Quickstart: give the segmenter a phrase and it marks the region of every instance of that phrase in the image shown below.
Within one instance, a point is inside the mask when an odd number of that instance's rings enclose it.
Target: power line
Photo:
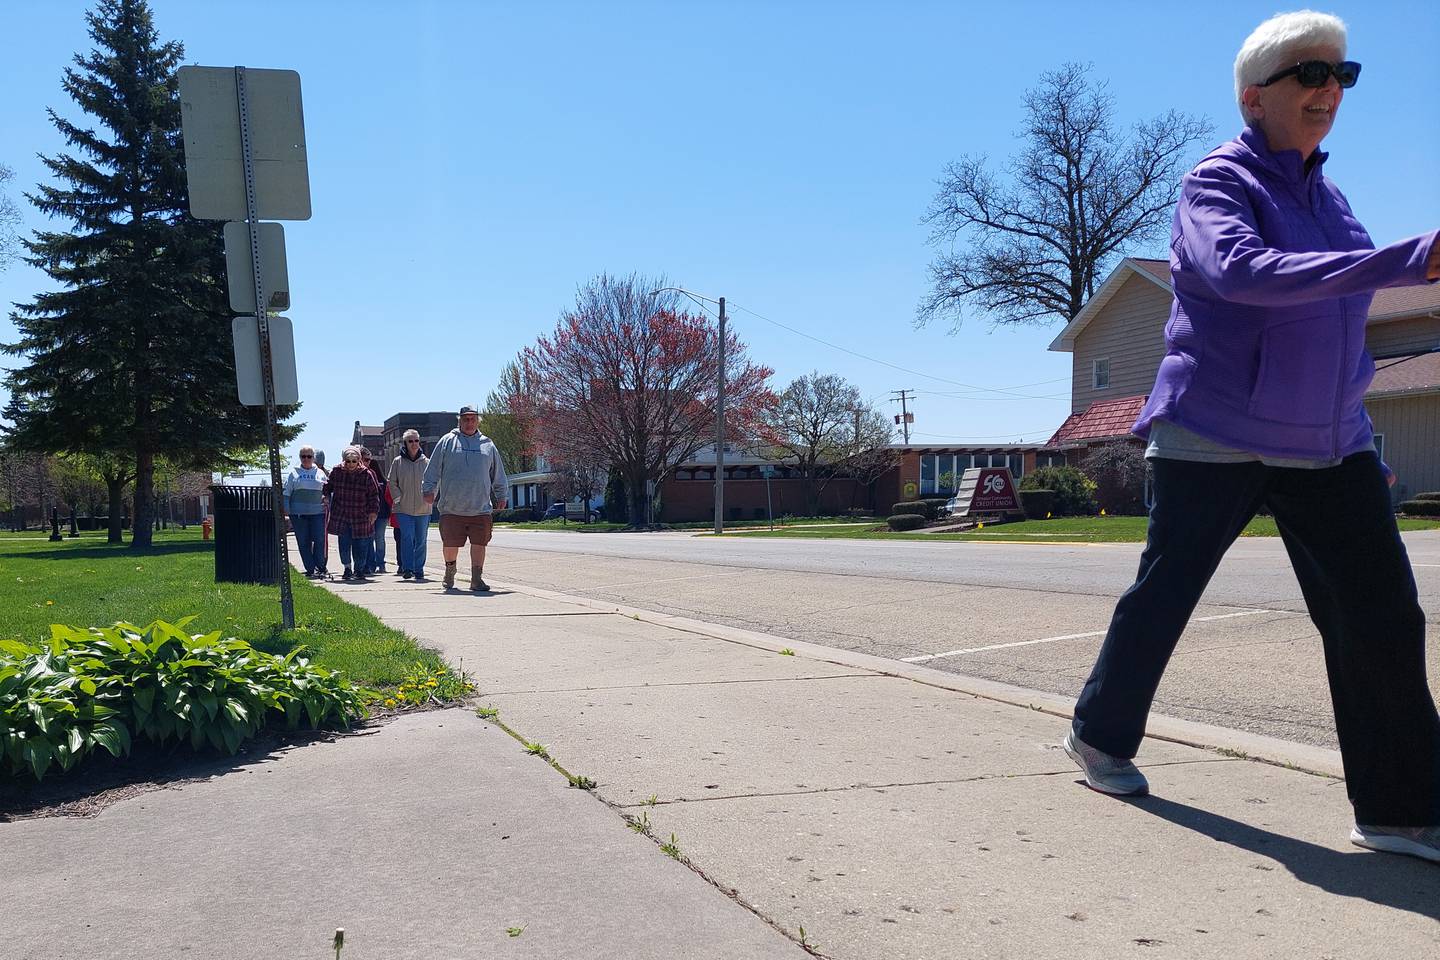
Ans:
[[[993,393],[1009,394],[1027,399],[1042,399],[1013,393],[1009,390],[1000,388],[990,388],[924,373],[879,359],[819,338],[757,313],[745,307],[730,303],[730,308],[742,311],[766,322],[797,335],[856,357],[926,379],[979,391]]]

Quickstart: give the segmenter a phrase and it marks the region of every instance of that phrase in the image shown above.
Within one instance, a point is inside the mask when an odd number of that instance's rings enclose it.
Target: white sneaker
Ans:
[[[1132,761],[1107,754],[1080,741],[1071,729],[1062,744],[1065,751],[1081,768],[1088,786],[1097,791],[1115,795],[1148,795],[1148,781]]]
[[[1440,864],[1440,826],[1422,827],[1387,827],[1356,824],[1350,835],[1352,844],[1372,850],[1408,855],[1435,862]]]

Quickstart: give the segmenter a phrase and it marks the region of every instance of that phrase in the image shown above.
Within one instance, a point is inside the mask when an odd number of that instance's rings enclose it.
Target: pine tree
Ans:
[[[49,110],[50,119],[74,152],[41,158],[56,179],[28,197],[43,213],[72,222],[70,232],[39,231],[26,244],[28,262],[47,273],[61,287],[18,306],[12,318],[22,337],[3,348],[27,363],[7,374],[13,443],[35,450],[133,457],[135,498],[132,547],[150,546],[155,458],[160,455],[188,469],[221,469],[235,462],[230,452],[264,443],[264,409],[238,405],[220,224],[196,221],[188,213],[176,69],[184,57],[180,42],[160,43],[147,0],[102,0],[86,18],[95,48],[64,71],[63,89],[101,128],[80,126]],[[281,426],[277,440],[285,442],[297,435],[299,426]],[[294,408],[281,408],[283,420]]]

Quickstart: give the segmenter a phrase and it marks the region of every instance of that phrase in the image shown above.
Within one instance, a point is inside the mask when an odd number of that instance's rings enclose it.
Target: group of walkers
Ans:
[[[328,472],[312,446],[306,444],[299,449],[300,464],[289,471],[283,487],[283,499],[307,579],[328,579],[329,534],[336,536],[343,581],[364,582],[388,571],[386,557],[387,529],[395,542],[395,574],[406,581],[424,582],[431,513],[438,508],[446,590],[455,586],[459,550],[469,541],[472,592],[489,590],[483,578],[485,551],[491,537],[493,510],[505,508],[508,482],[501,456],[492,441],[479,431],[479,410],[469,405],[460,408],[457,427],[440,440],[427,457],[416,429],[404,431],[401,451],[386,468],[362,444],[345,447],[340,464]]]

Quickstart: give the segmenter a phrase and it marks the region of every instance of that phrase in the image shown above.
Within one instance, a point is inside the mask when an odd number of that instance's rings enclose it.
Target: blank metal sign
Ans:
[[[224,225],[224,239],[230,306],[237,313],[255,313],[255,290],[248,223],[231,221]],[[262,290],[268,311],[288,310],[291,306],[283,226],[277,223],[260,223],[259,228],[259,243],[261,256]]]
[[[238,394],[241,404],[248,406],[264,406],[264,400],[261,357],[259,344],[258,321],[254,316],[232,318]],[[292,405],[299,402],[298,386],[292,323],[287,317],[273,317],[268,319],[275,398],[276,405]]]
[[[235,68],[186,66],[178,69],[186,168],[191,214],[198,219],[245,220],[247,216],[240,121]],[[307,220],[312,216],[299,74],[293,70],[245,69],[258,218],[269,220]]]

